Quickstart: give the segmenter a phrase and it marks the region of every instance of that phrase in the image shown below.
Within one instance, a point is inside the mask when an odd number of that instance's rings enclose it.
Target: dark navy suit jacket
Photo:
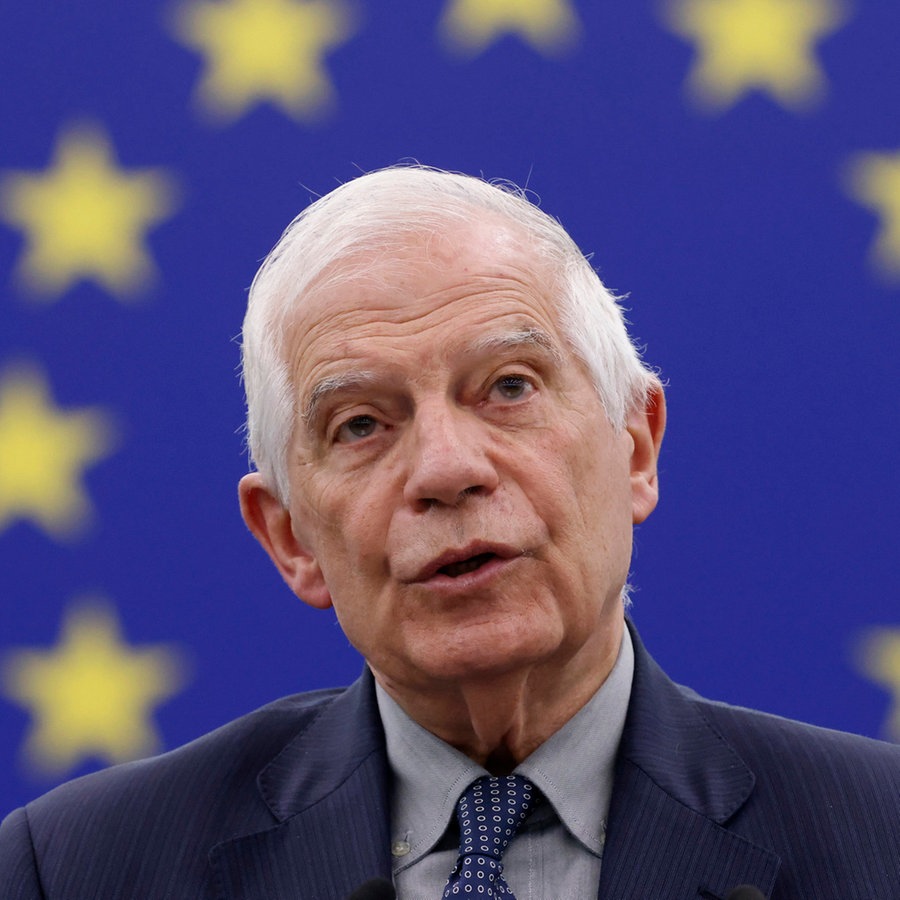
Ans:
[[[0,830],[0,899],[5,900],[128,900],[170,898],[266,900],[342,900],[369,877],[390,876],[389,773],[371,677],[368,673],[348,689],[308,693],[280,700],[173,752],[72,781],[8,817]],[[635,638],[636,667],[629,713],[619,753],[599,889],[602,900],[680,900],[723,897],[737,884],[752,883],[770,900],[897,900],[900,896],[900,748],[707,701],[669,681]]]

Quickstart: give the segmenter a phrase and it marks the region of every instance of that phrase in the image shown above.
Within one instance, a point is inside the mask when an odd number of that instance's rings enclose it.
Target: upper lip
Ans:
[[[524,554],[522,548],[507,544],[477,541],[456,549],[448,549],[422,566],[409,582],[421,582],[429,579],[438,573],[442,567],[469,559],[475,556],[486,554],[492,554],[502,559],[511,559]]]

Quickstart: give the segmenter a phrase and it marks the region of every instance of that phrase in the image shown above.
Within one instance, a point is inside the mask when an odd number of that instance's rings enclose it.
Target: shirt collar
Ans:
[[[634,667],[634,654],[630,635],[625,627],[617,661],[606,680],[587,704],[515,769],[529,778],[542,792],[570,833],[592,853],[601,856],[612,787],[615,757],[626,718]],[[478,764],[419,725],[376,683],[376,695],[386,739],[388,760],[394,776],[391,803],[391,829],[395,852],[395,872],[405,869],[430,851],[442,836],[453,815],[459,796],[472,781],[489,773]]]
[[[376,681],[376,695],[385,734],[388,759],[394,777],[391,795],[391,820],[392,850],[395,860],[395,872],[407,868],[431,850],[446,829],[461,794],[472,781],[489,773],[472,760],[416,723]]]
[[[584,707],[517,767],[516,771],[526,776],[540,789],[570,833],[592,853],[601,856],[605,837],[605,826],[611,798],[616,754],[626,719],[634,669],[634,652],[629,632],[625,627],[617,660],[608,678]]]

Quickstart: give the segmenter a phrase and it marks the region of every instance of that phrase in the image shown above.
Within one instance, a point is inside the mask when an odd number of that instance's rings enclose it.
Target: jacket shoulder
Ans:
[[[900,883],[900,746],[797,722],[769,714],[698,699],[698,710],[754,773],[755,784],[747,802],[735,815],[729,826],[754,843],[775,848],[782,860],[779,896],[802,896],[805,885],[820,885],[818,897],[886,897],[885,886]]]
[[[816,726],[759,711],[701,698],[687,691],[701,714],[736,750],[754,770],[775,771],[797,774],[810,769],[822,778],[853,779],[859,781],[874,779],[884,788],[890,785],[900,786],[900,746],[857,735]],[[900,803],[900,794],[896,794],[892,799]]]
[[[69,808],[82,811],[102,805],[115,805],[117,797],[128,796],[131,815],[146,801],[158,815],[160,802],[172,793],[176,802],[183,802],[184,796],[178,797],[178,785],[190,786],[189,794],[198,799],[209,790],[228,795],[254,788],[256,776],[260,768],[308,725],[344,689],[333,689],[294,695],[274,701],[167,753],[110,768],[84,776],[62,785],[28,805],[29,818],[38,823],[48,813],[55,817]]]
[[[635,805],[652,796],[656,810],[667,810],[665,820],[644,816],[642,830],[655,829],[654,843],[675,838],[670,829],[682,808],[695,828],[691,841],[731,838],[770,855],[778,865],[772,900],[814,897],[824,900],[878,900],[897,897],[900,867],[900,747],[706,699],[672,682],[651,658],[634,633],[635,669],[630,709],[622,740],[610,820],[610,836],[644,849],[648,844],[635,837]]]
[[[57,893],[48,891],[47,896],[69,896],[59,885],[66,883],[71,862],[78,859],[78,884],[90,884],[103,897],[103,885],[146,884],[149,873],[146,869],[150,855],[156,860],[154,880],[164,871],[171,872],[173,896],[190,896],[187,885],[201,885],[207,876],[206,855],[211,846],[243,832],[268,829],[277,821],[256,784],[260,770],[322,713],[346,689],[334,689],[295,695],[277,700],[166,754],[113,767],[70,781],[11,814],[0,827],[0,889],[17,873],[10,885],[26,883],[20,870],[30,867],[43,885],[56,885]],[[163,885],[153,882],[158,896],[167,896]]]

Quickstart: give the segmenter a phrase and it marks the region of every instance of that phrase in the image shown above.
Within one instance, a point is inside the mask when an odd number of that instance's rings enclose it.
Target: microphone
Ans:
[[[395,900],[396,893],[392,883],[389,880],[379,877],[367,881],[354,890],[346,900]],[[736,900],[755,900],[755,898],[743,898],[739,896]]]
[[[765,895],[757,888],[751,885],[744,884],[735,887],[727,895],[726,900],[766,900]]]

